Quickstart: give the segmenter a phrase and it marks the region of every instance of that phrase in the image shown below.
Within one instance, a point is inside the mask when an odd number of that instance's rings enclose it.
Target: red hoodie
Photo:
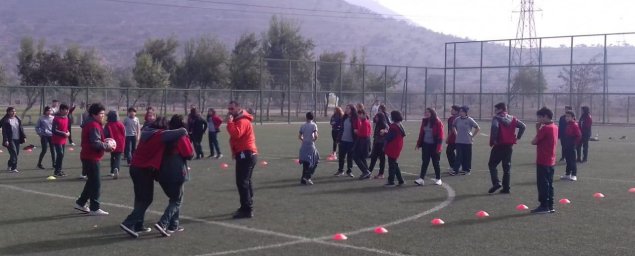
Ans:
[[[116,122],[108,122],[105,126],[104,131],[106,135],[107,138],[113,138],[115,141],[117,146],[113,152],[114,153],[120,153],[124,152],[125,144],[125,129],[124,125],[120,122],[118,121],[114,121]]]
[[[356,134],[358,138],[362,139],[366,138],[370,138],[372,131],[370,123],[368,119],[363,119],[365,120],[359,119],[357,120],[359,120],[357,124],[358,125],[357,130],[357,134]]]
[[[433,134],[433,138],[435,142],[437,145],[437,152],[441,152],[442,148],[442,143],[444,136],[444,127],[443,122],[441,122],[438,118],[432,122],[435,122],[433,129],[432,128]],[[425,133],[424,127],[428,125],[429,118],[423,118],[422,121],[420,128],[419,136],[417,140],[416,146],[420,148],[423,144]]]
[[[235,155],[243,151],[252,151],[255,155],[257,152],[256,141],[252,123],[253,118],[254,117],[245,111],[242,111],[241,114],[234,118],[232,122],[227,122],[226,128],[230,136],[230,144],[232,152]]]
[[[577,122],[573,121],[569,121],[567,124],[566,131],[565,136],[566,134],[567,142],[570,143],[574,143],[573,146],[575,146],[580,145],[581,139],[581,130]]]

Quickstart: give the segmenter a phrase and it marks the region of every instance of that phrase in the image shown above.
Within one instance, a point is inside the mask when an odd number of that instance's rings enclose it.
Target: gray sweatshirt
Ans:
[[[48,116],[41,116],[36,125],[35,130],[38,135],[42,137],[51,137],[52,135],[52,121],[53,123],[54,116],[50,115]]]

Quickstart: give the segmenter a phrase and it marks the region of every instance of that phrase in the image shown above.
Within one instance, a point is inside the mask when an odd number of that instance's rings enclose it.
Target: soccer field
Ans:
[[[67,152],[63,169],[69,176],[50,181],[45,178],[52,174],[49,155],[44,159],[45,170],[36,169],[39,147],[32,152],[21,151],[18,173],[1,172],[0,177],[0,255],[593,255],[635,255],[635,249],[631,243],[635,218],[635,194],[627,192],[635,185],[635,176],[632,162],[635,133],[631,127],[595,126],[593,133],[600,132],[600,142],[590,142],[589,162],[579,166],[577,182],[558,180],[565,170],[563,164],[556,166],[555,200],[566,198],[572,202],[567,205],[557,204],[555,214],[532,215],[527,211],[516,211],[516,205],[524,204],[532,208],[538,205],[535,178],[535,147],[529,144],[535,133],[533,123],[529,122],[526,134],[514,148],[511,194],[487,194],[491,184],[487,168],[489,123],[481,122],[484,134],[475,139],[472,174],[468,176],[448,176],[446,154],[442,154],[443,186],[432,185],[433,170],[430,165],[425,187],[418,187],[412,183],[420,171],[421,153],[413,149],[420,123],[408,121],[405,126],[408,136],[399,162],[407,185],[394,188],[383,188],[384,180],[358,180],[354,178],[333,176],[337,163],[325,160],[331,148],[330,129],[327,124],[319,124],[321,136],[317,143],[323,159],[317,169],[313,186],[300,186],[301,167],[295,163],[300,145],[296,135],[300,124],[256,126],[259,161],[267,161],[267,165],[258,164],[253,174],[255,218],[235,221],[230,216],[239,205],[234,176],[234,164],[230,157],[225,129],[219,134],[224,158],[190,161],[192,179],[186,183],[180,219],[186,230],[164,239],[155,229],[134,240],[117,227],[130,212],[133,201],[133,190],[127,167],[122,168],[121,176],[117,181],[108,177],[109,164],[108,153],[102,163],[102,209],[111,212],[107,217],[88,217],[73,209],[74,200],[82,190],[85,181],[77,179],[80,173],[79,147]],[[158,220],[168,201],[157,183],[154,202],[146,216],[146,222],[149,227]],[[39,138],[29,129],[27,143],[39,144]],[[332,235],[343,232],[349,240],[333,241]],[[386,227],[388,234],[376,234],[372,231],[379,226]],[[445,225],[433,226],[430,221],[435,218],[444,219]],[[481,210],[488,212],[490,217],[477,218],[474,213]],[[9,155],[3,147],[0,159],[4,164]],[[599,200],[592,196],[598,191],[607,196]],[[205,137],[204,148],[207,156],[209,150]],[[230,164],[228,169],[220,168],[223,163]],[[359,176],[359,169],[354,168],[354,175]]]

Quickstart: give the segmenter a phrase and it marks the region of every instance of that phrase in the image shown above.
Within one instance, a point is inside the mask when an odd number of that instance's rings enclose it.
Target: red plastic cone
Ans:
[[[34,151],[30,148],[26,150],[29,152],[30,152]]]
[[[296,159],[294,160],[296,164],[299,164],[300,162],[300,160],[298,159]]]
[[[563,204],[569,204],[572,202],[568,199],[564,198],[558,201],[560,202],[558,203]]]
[[[341,241],[349,239],[347,237],[347,236],[341,233],[340,233],[333,235],[333,240],[337,241]]]
[[[596,198],[601,199],[599,198],[604,198],[605,196],[604,194],[597,192],[599,193],[595,193],[593,196]]]
[[[436,218],[431,221],[432,225],[439,226],[439,225],[443,225],[444,223],[444,221],[443,220],[439,218]]]
[[[268,162],[266,161],[261,161],[261,165],[263,166],[267,166],[268,164]]]
[[[377,234],[384,234],[388,233],[388,230],[383,227],[378,227],[374,229],[374,232]]]
[[[519,211],[523,211],[528,210],[528,206],[527,206],[523,204],[520,204],[516,206],[516,210]]]
[[[69,151],[74,151],[74,148],[73,147],[69,147]]]
[[[476,214],[476,215],[478,218],[482,218],[489,217],[489,214],[487,212],[480,210],[482,211],[478,211]]]
[[[226,163],[222,163],[221,166],[222,169],[228,169],[229,167],[230,166]]]
[[[631,193],[635,193],[635,188],[630,188],[629,191]],[[0,154],[2,152],[0,149]]]

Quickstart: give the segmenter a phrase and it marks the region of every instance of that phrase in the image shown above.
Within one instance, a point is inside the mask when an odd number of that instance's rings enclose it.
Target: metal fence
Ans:
[[[514,40],[455,42],[446,43],[444,67],[418,67],[327,62],[264,59],[250,70],[256,71],[257,81],[233,86],[242,89],[157,89],[94,87],[34,87],[12,86],[0,87],[0,102],[6,106],[16,106],[19,115],[24,115],[27,123],[35,121],[44,107],[54,99],[79,106],[76,116],[80,115],[86,103],[101,102],[109,109],[116,109],[123,114],[129,106],[135,106],[141,114],[147,106],[152,106],[161,114],[184,114],[192,106],[199,108],[204,114],[207,108],[214,108],[221,114],[225,114],[227,102],[232,99],[237,100],[252,111],[257,122],[288,122],[303,121],[305,112],[314,111],[318,121],[327,121],[336,105],[340,106],[350,103],[362,103],[368,106],[377,100],[385,104],[389,110],[397,109],[403,112],[406,119],[420,119],[426,107],[436,108],[441,116],[447,116],[447,109],[454,104],[470,106],[472,116],[481,119],[489,119],[493,113],[493,105],[499,102],[507,102],[511,113],[525,119],[533,119],[537,109],[542,106],[550,106],[558,115],[562,114],[565,105],[579,106],[588,105],[598,123],[631,124],[631,102],[635,95],[635,87],[631,85],[635,78],[635,33],[611,34],[537,38],[538,49],[517,49]],[[546,90],[540,93],[520,93],[512,91],[514,78],[520,69],[529,67],[537,69],[545,76]],[[577,67],[597,66],[599,80],[594,80],[587,90],[577,90],[572,82],[562,77],[572,78]],[[519,51],[537,55],[531,61],[514,61],[512,55]],[[233,85],[227,84],[218,87],[229,88]]]

